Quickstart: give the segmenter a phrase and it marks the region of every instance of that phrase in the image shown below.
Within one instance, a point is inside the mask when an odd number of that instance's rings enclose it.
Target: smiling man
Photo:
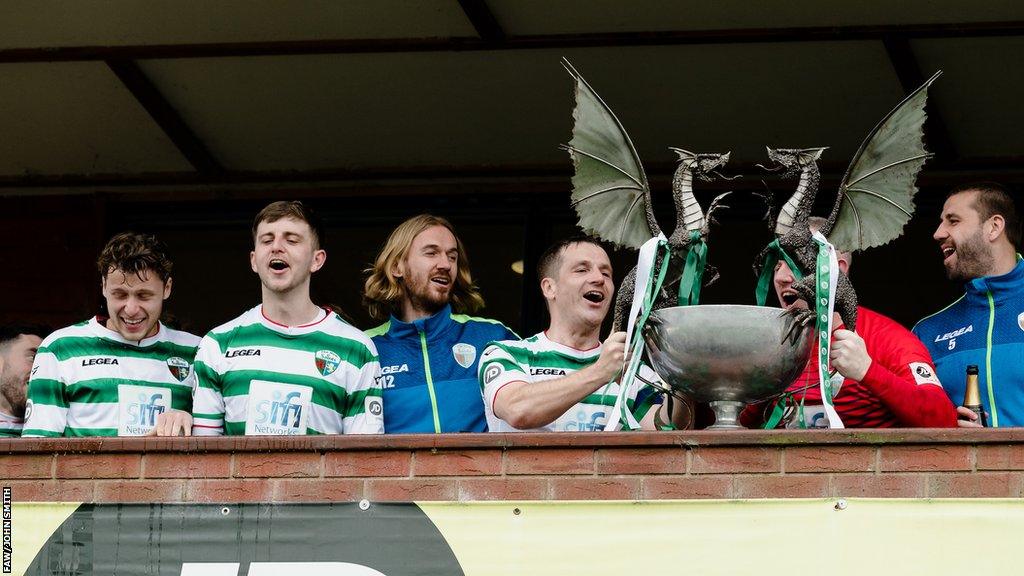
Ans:
[[[22,432],[27,399],[27,390],[30,373],[37,350],[44,336],[50,331],[42,327],[24,326],[0,326],[0,437],[19,437]]]
[[[996,183],[984,182],[958,187],[950,193],[944,205],[940,222],[933,235],[941,251],[946,274],[952,280],[965,283],[965,294],[945,309],[920,321],[912,330],[927,346],[935,361],[939,377],[950,399],[958,405],[964,400],[966,367],[971,364],[978,367],[982,405],[992,426],[1024,426],[1024,278],[1024,265],[1017,254],[1021,238],[1020,223],[1012,197],[1004,187]],[[960,406],[961,426],[978,426],[977,415]]]
[[[620,390],[618,380],[626,359],[625,332],[613,333],[602,343],[599,337],[602,323],[609,309],[614,291],[611,266],[607,253],[597,242],[588,238],[574,238],[553,245],[542,255],[538,265],[540,285],[551,319],[548,330],[524,340],[496,342],[485,349],[478,373],[491,432],[534,431],[589,431],[604,430]],[[639,377],[629,386],[627,407],[646,429],[654,429],[661,398],[659,392],[642,381],[657,381],[657,375],[643,365]],[[675,424],[680,427],[688,426],[681,402],[676,402]]]
[[[173,265],[165,246],[151,235],[126,232],[114,236],[102,250],[97,263],[106,313],[50,334],[39,346],[30,379],[23,436],[133,436],[164,432],[156,429],[159,418],[171,415],[186,416],[191,407],[195,378],[192,365],[199,340],[197,336],[168,328],[160,322],[164,302],[171,294]]]
[[[277,201],[267,206],[255,218],[252,229],[254,248],[250,255],[250,265],[261,281],[262,303],[204,336],[195,360],[198,383],[194,405],[194,433],[198,435],[255,435],[368,434],[383,433],[383,411],[376,349],[369,339],[334,312],[313,303],[310,297],[311,276],[325,265],[326,253],[322,247],[323,233],[311,210],[300,202]]]
[[[366,332],[376,344],[381,359],[383,395],[386,406],[385,432],[393,433],[487,432],[487,425],[477,379],[479,353],[488,342],[519,337],[498,321],[465,315],[483,308],[483,300],[472,280],[465,248],[448,221],[440,217],[424,214],[406,220],[393,231],[369,272],[364,289],[364,301],[372,318],[388,322]]]
[[[831,383],[834,391],[834,406],[846,428],[911,427],[954,427],[957,423],[955,409],[946,397],[927,351],[919,340],[905,328],[891,319],[862,306],[858,306],[856,332],[845,329],[838,313],[833,315],[833,329],[830,353]],[[820,391],[816,357],[812,354],[803,372],[787,390],[801,407],[784,425],[788,427],[828,428]],[[807,308],[807,304],[792,287],[796,279],[792,271],[783,260],[776,267],[773,279],[775,291],[780,303],[787,308]],[[771,405],[754,404],[742,413],[742,422],[748,426],[760,424]],[[852,254],[837,252],[838,267],[844,273],[848,275]],[[824,218],[812,217],[809,221],[811,231],[817,230],[824,222]]]

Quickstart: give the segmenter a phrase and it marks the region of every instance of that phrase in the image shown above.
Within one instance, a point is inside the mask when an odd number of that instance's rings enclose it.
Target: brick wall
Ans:
[[[983,430],[843,431],[769,431],[638,433],[406,435],[361,437],[247,438],[0,439],[0,476],[18,501],[155,502],[245,502],[467,500],[536,500],[857,497],[1024,497],[1024,430]]]

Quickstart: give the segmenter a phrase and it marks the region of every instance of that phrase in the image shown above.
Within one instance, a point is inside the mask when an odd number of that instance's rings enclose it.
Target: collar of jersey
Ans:
[[[268,329],[286,337],[293,337],[300,336],[321,330],[325,321],[334,314],[332,311],[322,307],[325,315],[311,323],[299,326],[285,326],[269,319],[263,314],[262,305],[258,305],[253,311],[261,324]]]
[[[972,296],[984,298],[986,293],[991,292],[994,298],[998,300],[1002,296],[1010,296],[1019,291],[1024,281],[1024,260],[1018,259],[1017,263],[1013,269],[1006,274],[998,276],[987,276],[973,279],[967,283],[967,293]]]
[[[403,338],[417,336],[422,332],[429,339],[439,335],[449,328],[451,324],[451,309],[450,304],[446,304],[442,309],[433,315],[428,317],[418,319],[411,322],[405,322],[392,315],[390,321],[390,326],[387,334],[394,338]]]
[[[134,347],[142,348],[150,346],[165,339],[166,333],[166,329],[162,322],[158,322],[159,329],[155,335],[138,341],[128,340],[124,338],[117,332],[106,328],[105,324],[101,322],[98,316],[94,316],[89,322],[89,326],[93,333],[102,338],[120,343],[126,345]]]
[[[581,359],[586,359],[599,356],[602,348],[600,344],[592,349],[586,350],[581,350],[565,345],[559,343],[552,340],[547,337],[545,332],[541,332],[537,336],[538,341],[544,346],[549,349],[569,357]]]

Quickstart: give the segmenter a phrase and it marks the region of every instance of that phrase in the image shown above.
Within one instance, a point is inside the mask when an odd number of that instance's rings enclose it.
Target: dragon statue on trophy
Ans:
[[[818,231],[840,252],[853,252],[885,244],[899,237],[914,211],[913,197],[917,191],[916,178],[923,165],[932,155],[925,150],[923,139],[927,90],[942,72],[938,72],[891,110],[865,139],[851,161],[840,183],[835,203],[829,215]],[[755,273],[772,274],[765,267],[767,261],[786,255],[799,267],[793,273],[803,277],[792,285],[799,296],[791,297],[810,303],[815,301],[815,275],[817,248],[808,223],[818,190],[820,174],[817,162],[825,148],[793,149],[767,149],[768,155],[774,166],[769,171],[780,171],[783,178],[799,175],[798,187],[782,208],[775,222],[768,220],[778,238],[761,252],[755,264]],[[836,309],[848,330],[855,330],[857,316],[857,296],[847,276],[839,272],[836,290]],[[791,310],[795,318],[794,328],[809,323],[816,313],[811,309]]]
[[[638,249],[647,241],[663,234],[653,213],[650,188],[636,149],[622,125],[608,106],[568,61],[562,63],[576,82],[573,136],[569,144],[562,147],[571,155],[574,166],[572,205],[579,217],[579,225],[585,232],[619,247]],[[672,191],[676,214],[676,227],[668,239],[670,263],[663,288],[656,298],[652,309],[677,305],[684,260],[688,252],[705,242],[713,215],[729,191],[714,198],[705,216],[693,193],[693,178],[711,182],[714,177],[729,179],[717,171],[729,161],[729,154],[697,154],[678,148],[669,148],[678,155],[679,162],[672,179]],[[624,330],[634,295],[637,268],[633,267],[622,280],[615,303],[613,330]],[[654,264],[655,271],[662,265],[661,254]],[[711,282],[718,276],[712,269]],[[695,282],[702,282],[699,271]]]

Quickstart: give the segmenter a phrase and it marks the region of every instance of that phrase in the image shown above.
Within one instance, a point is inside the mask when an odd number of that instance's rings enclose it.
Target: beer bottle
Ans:
[[[966,371],[966,386],[963,406],[975,413],[978,417],[978,421],[983,427],[987,427],[987,419],[981,401],[978,383],[978,365],[968,365]]]

